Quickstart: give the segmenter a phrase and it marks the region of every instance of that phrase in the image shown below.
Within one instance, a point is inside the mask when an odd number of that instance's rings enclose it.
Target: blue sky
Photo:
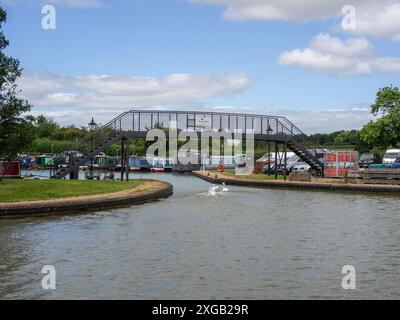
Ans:
[[[400,8],[395,1],[383,1],[373,10],[357,0],[353,1],[360,15],[359,31],[345,32],[338,27],[342,5],[308,0],[307,8],[296,9],[291,0],[272,1],[250,0],[200,0],[196,1],[182,0],[92,0],[86,1],[66,0],[46,1],[54,4],[56,11],[56,30],[44,30],[41,26],[43,1],[7,0],[0,2],[8,14],[8,20],[3,29],[10,43],[7,53],[19,59],[25,71],[20,84],[22,95],[32,101],[34,113],[45,113],[63,124],[84,124],[94,113],[104,121],[126,109],[139,108],[230,110],[286,115],[310,132],[357,128],[369,120],[368,107],[373,101],[378,88],[391,84],[399,86],[400,64],[399,35],[396,22],[381,29],[379,10],[393,19],[400,16]],[[375,27],[363,22],[364,16],[376,23]]]

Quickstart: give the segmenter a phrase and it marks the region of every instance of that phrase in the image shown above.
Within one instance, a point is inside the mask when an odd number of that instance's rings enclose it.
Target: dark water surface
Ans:
[[[168,174],[155,176],[174,184],[174,195],[168,199],[144,205],[95,213],[10,220],[0,220],[0,299],[28,298],[43,299],[105,299],[221,299],[232,298],[236,299],[365,298],[400,298],[400,201],[399,197],[303,191],[290,191],[229,187],[229,192],[214,197],[207,194],[210,184],[194,177]],[[41,288],[41,270],[44,265],[53,265],[57,272],[57,289],[46,291]],[[356,269],[357,290],[343,290],[341,269],[344,265],[353,265]],[[141,175],[146,178],[155,175]]]

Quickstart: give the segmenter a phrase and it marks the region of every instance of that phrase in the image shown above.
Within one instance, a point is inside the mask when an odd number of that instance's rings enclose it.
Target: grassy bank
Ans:
[[[135,188],[143,184],[146,180],[133,180],[129,182],[113,181],[96,181],[74,180],[3,180],[0,184],[0,202],[28,201],[31,200],[44,200],[89,195],[108,193],[121,191]]]
[[[228,169],[223,172],[225,173],[220,173],[217,171],[209,171],[211,175],[212,174],[217,174],[220,176],[234,177],[240,179],[254,180],[259,181],[272,180],[276,179],[274,175],[260,174],[240,175],[236,175],[235,170],[233,169]],[[279,175],[278,178],[279,180],[283,179],[283,176]]]

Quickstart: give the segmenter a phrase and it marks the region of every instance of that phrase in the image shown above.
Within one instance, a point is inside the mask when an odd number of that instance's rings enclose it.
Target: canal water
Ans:
[[[171,175],[136,174],[131,177],[157,178],[171,182],[174,186],[174,195],[168,199],[143,205],[107,211],[0,221],[0,299],[26,298],[31,299],[230,299],[295,299],[400,298],[400,201],[399,197],[321,192],[278,190],[230,187],[228,192],[212,196],[208,194],[209,183],[188,175]],[[42,277],[41,270],[44,265],[53,265],[56,270],[56,290],[43,290],[41,284]],[[343,290],[342,285],[342,267],[351,264],[356,270],[356,290]]]

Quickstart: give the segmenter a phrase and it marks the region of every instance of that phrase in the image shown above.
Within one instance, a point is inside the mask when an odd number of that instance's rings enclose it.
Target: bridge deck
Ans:
[[[200,131],[205,129],[239,131],[246,132],[251,131],[255,134],[266,134],[270,135],[287,134],[297,134],[302,132],[298,128],[284,117],[270,116],[266,115],[244,114],[205,112],[182,112],[160,111],[127,111],[121,118],[116,118],[112,125],[113,129],[119,131],[146,131],[152,128],[170,128],[182,130],[189,130]]]

